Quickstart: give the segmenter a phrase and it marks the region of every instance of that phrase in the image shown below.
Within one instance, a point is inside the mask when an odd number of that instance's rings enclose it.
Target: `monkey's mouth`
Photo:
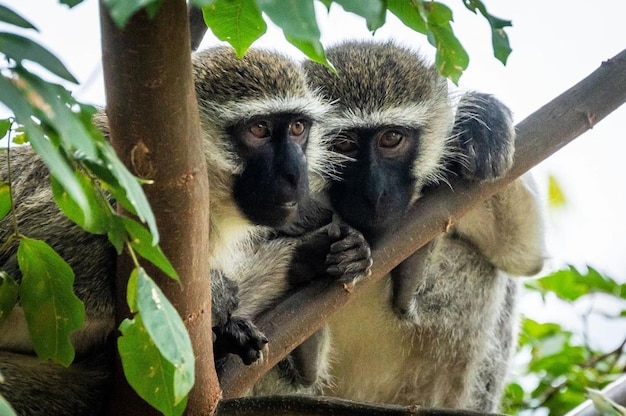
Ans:
[[[280,208],[290,210],[296,208],[297,208],[298,202],[294,200],[290,201],[277,203],[275,203],[276,206]]]

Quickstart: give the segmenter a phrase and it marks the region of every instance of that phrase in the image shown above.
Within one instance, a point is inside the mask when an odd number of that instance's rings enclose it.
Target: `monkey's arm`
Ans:
[[[527,174],[513,182],[503,190],[463,217],[454,228],[454,232],[463,238],[471,242],[493,265],[511,275],[534,275],[542,269],[545,256],[543,236],[542,213],[538,203],[538,198],[532,177]]]
[[[240,305],[237,311],[238,315],[251,317],[270,307],[291,291],[316,279],[334,279],[344,283],[351,283],[360,277],[368,274],[371,266],[371,252],[368,244],[362,234],[345,224],[335,221],[317,228],[314,223],[300,229],[301,236],[294,233],[283,234],[266,239],[257,244],[252,254],[242,263],[247,267],[240,271],[238,278]],[[278,365],[272,375],[278,378],[273,382],[266,381],[254,389],[260,393],[292,393],[315,387],[326,363],[327,344],[328,338],[323,328],[306,340]]]
[[[543,264],[544,254],[542,220],[538,199],[532,178],[527,174],[514,182],[503,190],[463,217],[453,229],[452,233],[472,243],[496,267],[510,274],[517,275],[531,275],[539,272]],[[511,114],[507,107],[491,95],[472,92],[463,96],[459,104],[454,130],[460,158],[457,173],[471,180],[494,180],[504,175],[512,165],[514,149],[515,135]]]

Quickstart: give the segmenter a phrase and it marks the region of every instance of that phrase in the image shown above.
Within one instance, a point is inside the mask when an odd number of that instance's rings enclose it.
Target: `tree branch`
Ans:
[[[239,397],[245,393],[261,376],[310,335],[323,326],[330,316],[339,312],[342,306],[358,298],[360,293],[388,273],[403,260],[458,220],[464,214],[543,160],[592,127],[626,101],[626,50],[604,63],[593,73],[518,124],[515,160],[513,167],[504,179],[488,183],[468,183],[457,180],[451,182],[451,187],[442,186],[433,194],[421,198],[411,210],[400,228],[403,232],[388,236],[383,244],[373,252],[374,264],[371,276],[348,291],[340,285],[326,284],[321,281],[309,285],[260,317],[257,324],[270,340],[270,346],[267,358],[262,364],[245,367],[234,357],[230,357],[219,376],[225,398]]]
[[[197,103],[193,84],[187,10],[185,0],[164,0],[154,19],[149,18],[143,10],[134,15],[122,30],[115,25],[102,1],[100,5],[102,34],[103,64],[111,142],[120,158],[136,176],[153,180],[143,188],[153,210],[161,236],[161,247],[181,277],[181,285],[148,264],[144,265],[150,276],[155,280],[183,318],[188,330],[196,354],[195,386],[189,394],[187,414],[211,415],[215,410],[220,394],[213,361],[209,268],[207,260],[209,229],[208,179],[202,146]],[[109,414],[140,415],[159,414],[139,398],[127,384],[118,359],[115,385]],[[129,315],[126,300],[126,287],[133,265],[127,255],[121,255],[117,262],[116,315],[118,323]]]
[[[208,29],[203,17],[203,13],[201,9],[196,6],[189,4],[188,7],[188,13],[190,36],[191,46],[191,50],[193,51],[197,50],[205,35]]]
[[[435,409],[416,406],[385,405],[356,402],[337,398],[313,396],[294,395],[290,396],[275,396],[231,399],[221,401],[216,416],[227,416],[231,415],[244,416],[274,416],[278,414],[282,416],[416,416],[459,416],[498,415],[478,412],[454,409]]]

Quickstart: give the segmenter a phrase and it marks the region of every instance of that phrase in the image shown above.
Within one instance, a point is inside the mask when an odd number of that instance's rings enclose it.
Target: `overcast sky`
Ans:
[[[459,87],[493,93],[510,107],[519,121],[596,69],[602,61],[614,56],[626,47],[626,2],[610,0],[550,0],[501,1],[484,0],[490,12],[498,17],[512,20],[514,27],[507,30],[513,50],[506,67],[492,57],[489,29],[485,20],[465,10],[461,1],[449,1],[454,7],[455,19],[454,30],[470,54],[471,63],[461,80]],[[542,190],[546,191],[548,174],[556,175],[568,199],[566,208],[548,212],[547,233],[551,267],[559,267],[567,263],[583,266],[588,264],[626,283],[626,172],[624,158],[626,154],[626,139],[623,124],[626,120],[626,107],[621,107],[593,129],[534,169]],[[98,9],[97,0],[88,0],[71,10],[52,1],[38,3],[35,9],[33,0],[10,0],[5,3],[32,21],[42,31],[36,38],[58,55],[83,84],[76,92],[80,100],[104,105],[100,54]],[[320,23],[323,43],[328,46],[342,39],[371,38],[362,19],[345,13],[335,5],[328,16],[320,6]],[[422,36],[405,28],[391,16],[387,24],[376,32],[375,38],[392,39],[419,49],[426,55],[433,56],[433,51]],[[256,45],[287,51],[300,60],[304,58],[284,40],[276,28],[270,27],[268,33]],[[522,306],[532,314],[538,300],[530,299]],[[555,309],[534,317],[540,319],[565,312]],[[216,39],[208,35],[202,46],[217,44]]]

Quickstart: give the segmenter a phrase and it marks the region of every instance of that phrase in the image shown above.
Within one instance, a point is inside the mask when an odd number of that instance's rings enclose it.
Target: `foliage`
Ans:
[[[623,374],[626,369],[626,339],[622,340],[612,351],[602,351],[588,342],[589,336],[587,323],[592,314],[601,314],[606,318],[613,320],[623,320],[626,316],[626,284],[620,284],[590,267],[584,273],[571,266],[540,279],[528,282],[526,286],[529,290],[540,293],[542,297],[555,296],[573,310],[571,316],[575,316],[575,311],[580,309],[582,302],[588,302],[594,297],[601,298],[602,304],[611,303],[620,306],[621,312],[610,314],[596,310],[593,306],[587,309],[579,318],[583,328],[582,334],[577,334],[556,323],[540,323],[528,318],[523,319],[519,346],[521,357],[530,356],[525,373],[517,380],[507,386],[505,397],[505,412],[515,414],[523,410],[545,408],[553,415],[564,414],[588,398],[587,388],[600,389]]]
[[[221,0],[207,1],[197,0],[191,2],[202,7],[207,25],[219,39],[229,42],[241,57],[249,46],[265,32],[266,28],[262,13],[266,14],[269,18],[282,29],[286,39],[302,51],[309,59],[332,67],[332,63],[327,61],[320,40],[320,33],[316,21],[313,0]],[[452,11],[444,4],[436,1],[376,0],[366,2],[349,0],[320,0],[328,9],[334,2],[346,10],[363,17],[369,30],[374,31],[384,24],[387,10],[398,17],[404,24],[414,30],[427,36],[428,40],[436,49],[436,66],[442,74],[457,83],[462,73],[468,66],[469,58],[464,48],[455,35],[451,26],[453,19]],[[473,12],[479,11],[489,23],[492,30],[492,44],[495,57],[505,64],[511,50],[504,28],[511,25],[510,21],[503,20],[490,15],[481,0],[464,0],[466,7]]]
[[[88,232],[107,235],[119,253],[125,247],[132,254],[142,278],[135,297],[134,331],[126,330],[120,341],[128,350],[141,351],[147,345],[153,346],[150,364],[169,370],[158,374],[158,383],[154,391],[173,391],[172,401],[165,405],[157,399],[151,403],[166,414],[180,414],[194,379],[194,356],[186,329],[177,312],[140,267],[137,255],[154,264],[177,281],[177,274],[158,246],[158,234],[153,213],[141,187],[141,182],[130,173],[92,122],[95,108],[78,103],[65,88],[30,72],[22,63],[26,61],[35,62],[46,70],[48,78],[60,78],[65,81],[75,83],[75,79],[57,58],[34,41],[13,33],[0,33],[0,50],[7,62],[0,70],[0,99],[14,114],[14,118],[0,121],[0,136],[17,134],[20,143],[29,142],[51,172],[51,185],[56,203],[69,218]],[[74,274],[70,266],[46,243],[21,234],[12,207],[10,176],[0,183],[0,220],[10,214],[15,231],[7,241],[0,242],[0,250],[7,250],[15,240],[19,240],[17,257],[22,279],[18,281],[3,271],[0,275],[0,322],[7,317],[18,302],[24,311],[34,349],[41,359],[49,359],[66,367],[74,360],[74,350],[70,340],[71,333],[81,327],[85,319],[85,307],[73,292]],[[0,7],[0,19],[9,25],[36,30],[27,20],[5,7]],[[130,384],[136,379],[138,363],[145,365],[146,361],[135,361],[136,353],[128,364],[127,355],[122,355]],[[141,223],[118,215],[113,204],[119,204],[148,225],[147,230]],[[10,147],[5,154],[10,173]],[[172,344],[177,350],[172,354]],[[158,300],[158,308],[152,304]]]
[[[332,63],[327,60],[320,38],[320,33],[316,18],[313,0],[193,0],[189,3],[202,8],[206,24],[213,32],[217,38],[231,44],[239,56],[243,55],[253,42],[265,33],[267,26],[264,20],[263,14],[282,29],[285,39],[302,51],[309,59],[326,65],[332,68]],[[319,0],[329,9],[334,2],[347,11],[363,17],[369,30],[373,32],[385,23],[387,10],[395,15],[408,27],[427,36],[428,41],[436,48],[436,66],[442,74],[456,83],[469,63],[469,57],[452,29],[453,14],[449,7],[440,2],[420,0],[369,0],[365,2],[352,0]],[[463,0],[464,5],[474,13],[479,12],[486,20],[490,26],[492,34],[492,45],[495,57],[505,64],[511,50],[505,28],[511,26],[511,22],[496,17],[490,14],[481,0]],[[132,1],[104,0],[118,26],[123,26],[131,16],[144,6],[150,15],[155,13],[162,0],[136,0]]]

